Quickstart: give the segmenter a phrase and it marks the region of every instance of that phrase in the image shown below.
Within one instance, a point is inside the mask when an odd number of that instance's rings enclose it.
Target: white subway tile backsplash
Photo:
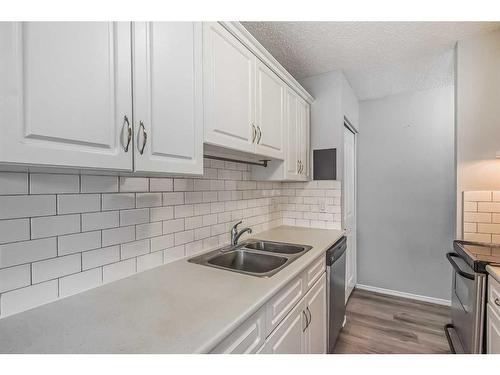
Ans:
[[[174,243],[174,236],[173,234],[169,234],[167,235],[159,236],[151,239],[151,251],[153,252],[173,247]]]
[[[56,195],[34,195],[32,196],[0,196],[0,219],[7,219],[42,216],[49,215],[56,215]]]
[[[101,207],[101,202],[100,195],[96,194],[67,194],[63,195],[59,195],[57,198],[57,214],[67,214],[78,213],[93,212],[100,211]]]
[[[123,227],[108,229],[102,231],[102,246],[104,247],[129,242],[135,240],[135,226],[126,226],[128,227]]]
[[[184,204],[184,193],[182,192],[173,192],[171,193],[163,193],[163,205],[166,206]]]
[[[107,193],[118,192],[118,176],[101,176],[85,175],[81,175],[81,193]]]
[[[81,221],[82,219],[82,231],[90,231],[104,229],[114,228],[119,226],[119,211],[109,211],[107,212],[102,212],[82,214]]]
[[[473,201],[480,202],[485,201],[487,202],[492,201],[492,192],[490,191],[467,191],[465,192],[464,193],[464,200],[467,201]]]
[[[193,191],[194,187],[194,184],[193,179],[187,179],[175,178],[174,181],[174,191],[179,191],[184,192]]]
[[[29,219],[17,219],[13,220],[0,220],[0,244],[18,241],[28,240],[30,237],[30,224]]]
[[[163,232],[164,234],[168,234],[177,232],[185,230],[184,229],[184,219],[173,219],[175,220],[171,220],[163,221]]]
[[[119,177],[119,192],[145,192],[149,191],[149,182],[148,178],[138,177]]]
[[[182,218],[189,217],[194,215],[194,210],[193,205],[181,205],[179,206],[175,206],[174,209],[174,216],[177,220],[177,218]]]
[[[127,243],[121,245],[120,256],[121,259],[126,259],[139,256],[150,252],[150,243],[149,239],[144,239],[146,240],[141,240]]]
[[[141,224],[149,222],[149,209],[144,208],[142,209],[137,209],[120,211],[120,226],[124,226],[136,224]]]
[[[51,238],[48,238],[36,240],[11,243],[8,244],[0,245],[0,268],[26,263],[35,262],[44,259],[51,258],[57,256],[57,241],[55,237]]]
[[[135,195],[132,193],[119,193],[115,194],[102,194],[102,211],[112,210],[129,209],[135,208]]]
[[[162,222],[156,222],[152,223],[142,224],[136,226],[136,240],[154,237],[163,235],[162,234]]]
[[[16,313],[30,309],[55,300],[58,298],[58,280],[52,280],[46,282],[7,292],[1,295],[0,302],[0,312],[2,317],[8,316]]]
[[[185,244],[194,240],[194,231],[192,230],[185,230],[187,231],[178,232],[174,234],[174,245],[176,246],[180,245]]]
[[[93,231],[91,232],[87,232],[81,233],[62,236],[58,237],[58,254],[59,256],[77,253],[98,248],[101,246],[101,231]]]
[[[174,261],[184,257],[185,255],[185,247],[186,246],[183,245],[171,248],[170,248],[163,251],[163,258],[164,264],[166,264]]]
[[[172,191],[173,189],[173,180],[170,178],[150,178],[150,191],[153,192],[161,192]]]
[[[204,200],[202,199],[203,195],[202,192],[186,192],[185,195],[185,203],[187,204],[200,203]]]
[[[79,193],[80,189],[79,182],[80,184],[80,176],[76,175],[54,174],[38,174],[32,173],[30,176],[30,194],[50,194],[73,193]]]
[[[64,297],[72,295],[97,287],[102,284],[102,268],[96,268],[90,270],[63,277],[59,279],[59,297]]]
[[[153,207],[157,207],[162,206],[162,194],[160,193],[138,193],[136,196],[136,208]]]
[[[30,265],[26,264],[2,269],[0,269],[0,293],[19,288],[27,286],[31,284]]]
[[[103,269],[103,283],[108,283],[120,279],[124,278],[133,274],[136,272],[136,258],[133,258],[104,266]]]
[[[47,175],[43,169],[32,173],[0,173],[0,207],[0,303],[7,306],[7,313],[11,313],[107,283],[229,242],[229,229],[238,220],[242,219],[257,232],[282,224],[311,225],[313,220],[315,225],[330,228],[340,228],[340,186],[338,182],[287,183],[250,181],[250,172],[246,165],[232,162],[213,162],[206,160],[205,175],[198,178],[160,178],[101,176],[70,174],[64,171],[54,171]],[[320,213],[318,198],[327,209]],[[301,218],[307,214],[313,215],[315,219]],[[282,218],[282,212],[295,218]],[[30,179],[32,189],[31,196],[28,187]],[[491,223],[496,224],[493,211]],[[0,309],[0,318],[6,316]]]
[[[137,272],[141,272],[152,268],[157,267],[163,264],[163,253],[162,251],[159,251],[148,254],[137,257]]]
[[[0,195],[28,194],[28,173],[18,173],[4,172],[0,172]]]
[[[173,219],[174,214],[173,213],[174,209],[171,205],[166,207],[159,207],[151,208],[150,211],[150,221],[154,222],[157,221],[161,221],[166,220]]]
[[[93,268],[117,262],[120,260],[120,245],[115,245],[94,250],[88,251],[82,253],[82,269],[84,270]]]
[[[64,256],[36,262],[32,264],[32,283],[34,284],[53,279],[63,276],[79,272],[81,271],[81,254],[74,254],[72,255]]]
[[[34,239],[79,232],[81,227],[80,218],[80,214],[74,214],[72,215],[51,216],[34,218],[31,219],[31,238]]]

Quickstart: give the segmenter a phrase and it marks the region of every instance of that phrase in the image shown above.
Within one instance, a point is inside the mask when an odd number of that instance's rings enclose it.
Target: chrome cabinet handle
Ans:
[[[140,133],[142,127],[143,137],[143,141],[142,146],[139,150],[139,153],[142,155],[144,151],[146,145],[147,139],[147,134],[145,130],[145,127],[142,121],[140,121],[139,126],[139,131]]]
[[[307,309],[306,307],[308,314],[309,312],[309,325],[308,323],[307,328],[312,322],[312,315],[308,306],[307,305]]]
[[[302,312],[306,320],[306,325],[303,329],[303,332],[305,332],[305,331],[309,325],[309,321],[307,315],[307,313],[303,310]]]
[[[255,143],[256,135],[257,137],[257,132],[256,128],[254,124],[252,124],[252,143]]]
[[[495,298],[494,303],[498,306],[500,306],[500,302],[499,298]]]
[[[298,170],[299,174],[301,174],[303,169],[302,163],[299,159],[299,172]]]
[[[124,118],[124,122],[123,125],[125,126],[126,124],[127,128],[127,142],[125,146],[124,147],[124,151],[127,152],[128,152],[132,136],[132,130],[127,116],[125,114]]]
[[[260,143],[262,136],[262,132],[260,126],[257,126],[258,133],[259,133],[257,141],[257,144],[261,144]]]

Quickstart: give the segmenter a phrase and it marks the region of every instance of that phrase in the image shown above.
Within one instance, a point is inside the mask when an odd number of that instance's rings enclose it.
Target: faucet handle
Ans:
[[[235,224],[234,224],[232,228],[235,230],[237,229],[238,225],[242,224],[242,220],[240,220],[240,221]]]

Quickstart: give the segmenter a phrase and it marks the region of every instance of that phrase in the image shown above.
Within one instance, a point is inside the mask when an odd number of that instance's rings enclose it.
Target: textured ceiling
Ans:
[[[452,48],[456,41],[479,33],[483,33],[500,28],[500,22],[241,22],[254,36],[288,71],[298,79],[338,69],[349,70],[371,68],[441,53]]]

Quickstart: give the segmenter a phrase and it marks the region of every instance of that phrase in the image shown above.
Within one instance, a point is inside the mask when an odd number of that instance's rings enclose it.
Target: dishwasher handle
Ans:
[[[455,258],[459,258],[461,257],[457,254],[452,252],[446,254],[446,256],[448,260],[454,269],[456,273],[465,278],[470,280],[474,280],[475,278],[474,274],[468,273],[460,269],[460,268],[457,263],[452,259]]]

